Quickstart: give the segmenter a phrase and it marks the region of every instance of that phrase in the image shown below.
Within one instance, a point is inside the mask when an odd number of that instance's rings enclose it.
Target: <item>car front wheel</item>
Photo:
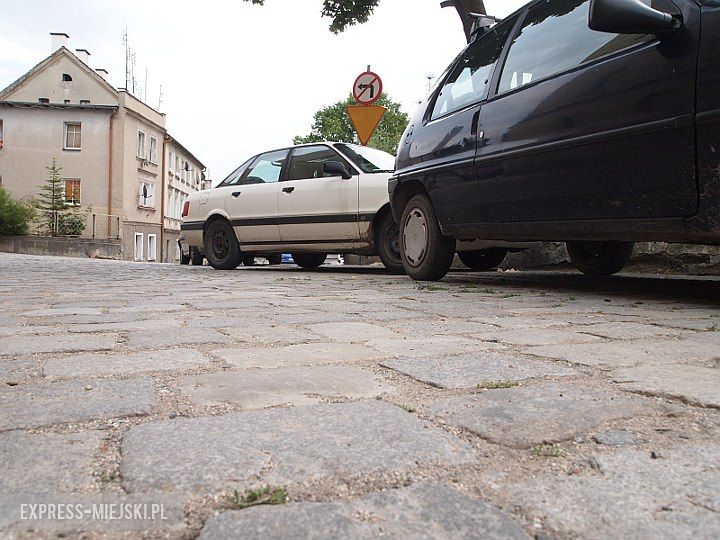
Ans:
[[[378,226],[377,243],[378,254],[385,268],[392,274],[404,274],[405,270],[402,263],[402,257],[400,251],[400,246],[399,229],[391,213],[387,212],[382,219]]]
[[[634,246],[634,242],[566,242],[568,253],[573,266],[584,274],[596,276],[607,276],[617,273],[625,267],[631,258]]]
[[[442,279],[448,272],[454,259],[456,244],[455,239],[442,234],[434,209],[430,200],[425,194],[418,194],[409,201],[403,212],[400,227],[400,237],[402,261],[407,274],[413,279],[423,281],[436,281]]]
[[[327,257],[327,254],[319,253],[293,253],[292,257],[295,263],[299,266],[304,269],[315,269],[321,266],[325,261]]]
[[[213,268],[220,270],[231,270],[236,268],[240,265],[242,258],[239,245],[237,239],[233,230],[229,223],[223,220],[217,220],[210,224],[205,234],[204,242],[205,252],[205,257]]]
[[[507,255],[507,250],[502,248],[489,248],[472,251],[458,252],[458,256],[461,262],[470,269],[477,271],[488,271],[496,269],[505,259]]]

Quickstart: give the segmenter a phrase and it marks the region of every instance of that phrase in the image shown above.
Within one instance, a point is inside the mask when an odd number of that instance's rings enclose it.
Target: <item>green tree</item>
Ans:
[[[354,129],[346,111],[346,106],[356,104],[355,100],[350,95],[346,100],[338,102],[320,110],[315,114],[310,134],[306,136],[296,136],[293,140],[293,144],[300,144],[325,141],[335,141],[352,143],[356,141]],[[409,121],[408,115],[400,110],[400,104],[391,100],[384,92],[380,100],[375,104],[384,106],[388,109],[373,137],[369,141],[368,146],[395,154],[401,137]]]
[[[25,235],[29,234],[29,223],[35,218],[35,211],[32,205],[25,204],[12,198],[1,186],[0,188],[0,236],[21,235]]]
[[[58,166],[56,158],[52,158],[51,165],[47,168],[49,175],[47,180],[40,188],[40,192],[35,202],[35,206],[41,215],[41,226],[44,231],[51,236],[57,236],[64,233],[61,229],[62,216],[69,210],[65,203],[65,189],[64,182],[60,174],[62,168]]]
[[[330,30],[336,34],[342,32],[350,26],[367,22],[380,0],[324,0],[321,15],[332,19]],[[483,0],[447,0],[442,3],[442,7],[453,7],[457,10],[467,34],[469,30],[467,19],[467,13],[486,13]],[[245,0],[262,6],[266,0]]]

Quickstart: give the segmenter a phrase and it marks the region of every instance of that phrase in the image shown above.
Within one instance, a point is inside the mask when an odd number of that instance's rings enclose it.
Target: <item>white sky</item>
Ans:
[[[146,102],[157,108],[159,84],[163,86],[162,112],[167,113],[167,129],[208,166],[210,177],[218,181],[252,154],[290,144],[293,136],[308,134],[315,111],[348,96],[355,77],[369,65],[383,78],[385,91],[410,114],[427,90],[426,74],[439,75],[466,43],[456,11],[439,7],[440,0],[382,0],[368,24],[351,28],[336,37],[328,31],[329,19],[319,17],[323,0],[266,0],[266,6],[257,6],[238,0],[128,0],[120,1],[76,0],[4,0],[0,24],[0,88],[4,88],[50,53],[49,32],[64,32],[70,35],[70,49],[85,48],[91,51],[91,67],[109,69],[111,85],[125,87],[123,31],[127,26],[130,44],[136,55],[136,77],[140,93],[144,87],[146,69],[150,70]],[[502,17],[522,6],[528,0],[485,0],[489,13]]]

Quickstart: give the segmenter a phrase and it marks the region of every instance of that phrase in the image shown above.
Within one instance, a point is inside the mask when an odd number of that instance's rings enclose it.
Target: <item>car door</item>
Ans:
[[[313,241],[358,241],[360,237],[358,217],[358,198],[359,176],[354,168],[338,152],[326,145],[315,145],[293,148],[286,177],[280,184],[278,196],[278,216],[280,235],[283,243],[309,243]],[[323,164],[327,161],[341,162],[352,175],[350,179],[328,175],[323,172]]]
[[[516,222],[684,217],[694,214],[698,201],[694,162],[694,81],[696,69],[697,6],[683,0],[685,28],[678,37],[665,41],[649,35],[622,35],[592,31],[588,25],[589,0],[543,0],[530,6],[509,46],[502,70],[496,76],[497,93],[484,105],[478,129],[481,134],[478,155],[479,215],[484,222]],[[670,13],[678,9],[668,0],[654,0],[653,5]]]
[[[247,169],[234,186],[226,188],[225,205],[226,211],[230,217],[237,236],[240,243],[250,245],[281,241],[277,219],[277,207],[279,183],[288,154],[288,149],[260,154]]]
[[[409,130],[400,149],[399,161],[410,165],[409,175],[414,177],[413,168],[418,169],[418,178],[428,189],[443,227],[475,221],[477,212],[477,184],[474,161],[477,149],[477,128],[480,112],[487,95],[491,76],[505,44],[517,19],[513,18],[498,25],[470,45],[458,58],[450,68],[431,99],[420,124]]]

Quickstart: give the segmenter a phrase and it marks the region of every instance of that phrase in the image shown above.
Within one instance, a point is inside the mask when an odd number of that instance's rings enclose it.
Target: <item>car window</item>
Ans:
[[[381,173],[394,172],[395,164],[395,157],[388,153],[381,150],[368,147],[345,143],[338,143],[334,146],[341,151],[346,156],[364,173]]]
[[[516,19],[503,22],[484,36],[472,43],[459,59],[447,78],[434,104],[431,119],[435,119],[460,109],[471,104],[486,98],[494,67],[499,59]]]
[[[255,156],[244,163],[234,171],[224,180],[220,183],[218,187],[237,185],[243,176],[250,164],[254,161]]]
[[[546,0],[531,8],[511,46],[500,79],[499,92],[506,92],[530,83],[576,67],[596,59],[649,40],[651,36],[628,34],[622,35],[592,31],[588,25],[589,0]]]
[[[351,169],[347,161],[336,152],[327,146],[323,145],[311,146],[294,148],[288,176],[288,180],[296,180],[327,177],[335,176],[323,173],[323,163],[327,161],[334,161],[343,163],[349,172]]]
[[[248,170],[238,184],[239,185],[270,183],[278,182],[284,163],[287,158],[288,150],[281,150],[260,155]]]

